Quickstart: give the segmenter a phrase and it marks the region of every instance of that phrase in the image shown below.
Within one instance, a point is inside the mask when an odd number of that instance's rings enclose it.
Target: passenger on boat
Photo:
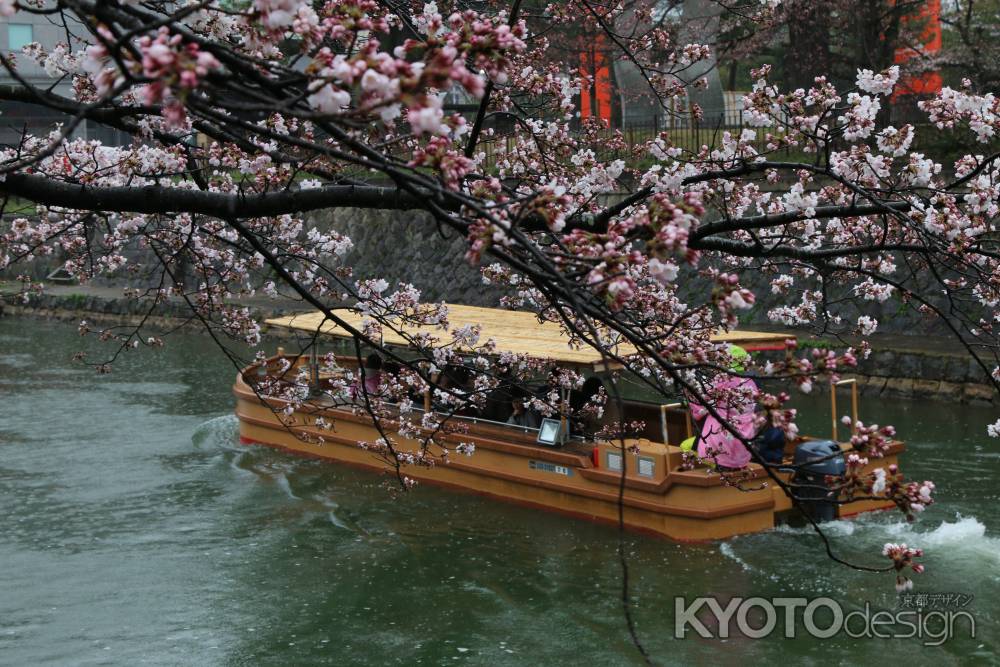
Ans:
[[[380,356],[376,353],[372,353],[366,359],[362,374],[364,378],[364,390],[366,394],[373,396],[377,394],[381,383],[383,362]],[[362,395],[360,381],[360,376],[352,386],[352,395],[355,399],[359,399]]]
[[[714,462],[720,470],[744,468],[750,461],[752,455],[740,439],[736,437],[703,406],[692,400],[690,407],[692,418],[697,421],[704,420],[698,439],[698,458]],[[711,394],[731,395],[740,389],[745,395],[726,404],[713,404],[715,411],[745,438],[753,438],[755,430],[754,410],[759,389],[752,379],[721,373],[713,379]],[[730,353],[734,360],[732,370],[741,373],[744,369],[742,361],[749,356],[744,349],[731,345]]]
[[[783,459],[786,439],[784,432],[780,427],[769,426],[756,438],[755,442],[760,458],[769,463],[781,463]]]
[[[562,388],[562,370],[557,366],[551,366],[548,373],[546,382],[535,386],[532,388],[525,388],[525,393],[530,392],[531,394],[530,398],[536,398],[548,405],[549,409],[558,411],[562,409],[560,396],[561,397],[563,393]],[[541,423],[541,415],[537,410],[531,409],[539,424]],[[554,415],[545,415],[548,417],[558,417],[558,414]]]
[[[538,428],[541,422],[536,412],[525,405],[525,400],[529,397],[523,390],[515,389],[510,403],[512,412],[506,423],[513,426],[532,428]]]
[[[437,382],[437,388],[451,393],[458,397],[469,397],[473,391],[471,373],[468,368],[460,365],[448,365],[442,372]],[[470,404],[462,405],[456,410],[456,405],[453,401],[439,404],[439,409],[444,412],[453,412],[460,416],[478,416],[475,406]]]
[[[500,374],[499,379],[501,383],[487,394],[481,413],[482,418],[488,420],[502,423],[506,422],[511,413],[511,403],[513,399],[512,386],[510,382],[510,371],[505,371]]]

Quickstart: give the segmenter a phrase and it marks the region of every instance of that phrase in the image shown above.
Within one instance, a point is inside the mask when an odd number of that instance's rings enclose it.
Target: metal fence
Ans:
[[[783,135],[781,129],[750,127],[740,115],[726,122],[721,118],[714,124],[689,118],[679,118],[673,115],[655,116],[638,121],[629,121],[620,126],[596,131],[584,132],[582,128],[575,129],[581,139],[585,139],[588,135],[594,140],[586,143],[603,159],[622,158],[642,162],[643,156],[637,153],[638,149],[663,134],[673,146],[677,147],[689,154],[696,154],[706,147],[710,150],[722,146],[725,132],[737,138],[746,130],[754,132],[750,143],[757,152],[786,156],[803,153],[800,147],[782,145],[776,149],[770,144]],[[510,154],[514,147],[511,139],[498,131],[496,139],[482,143],[479,149],[485,153],[484,167],[489,170],[494,167],[498,158]]]

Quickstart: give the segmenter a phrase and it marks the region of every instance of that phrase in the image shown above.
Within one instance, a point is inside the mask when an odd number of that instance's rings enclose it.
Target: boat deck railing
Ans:
[[[692,428],[690,415],[685,405],[681,403],[662,404],[654,401],[631,398],[623,400],[624,414],[616,415],[617,407],[605,412],[605,422],[609,424],[614,421],[628,422],[637,421],[645,424],[645,430],[634,436],[654,442],[678,444],[680,440],[679,435],[686,432],[689,438]],[[536,440],[540,428],[512,424],[475,415],[450,414],[431,409],[434,412],[449,420],[519,436],[519,440]],[[265,363],[256,365],[256,371],[262,370],[273,379],[283,383],[293,384],[301,366],[316,362],[314,356],[312,360],[306,355],[293,355],[280,353]],[[579,434],[570,433],[564,444],[584,445],[588,443],[593,444],[593,439]],[[341,405],[335,398],[327,408],[349,408],[360,404],[355,399],[343,396]],[[350,371],[358,364],[354,357],[338,357],[336,362],[344,370]],[[287,359],[292,365],[279,375],[273,365],[279,359]],[[427,410],[415,401],[411,412],[421,415]],[[262,376],[252,370],[244,376],[251,383]],[[311,382],[324,379],[321,375],[310,373]],[[388,406],[396,405],[387,401]]]

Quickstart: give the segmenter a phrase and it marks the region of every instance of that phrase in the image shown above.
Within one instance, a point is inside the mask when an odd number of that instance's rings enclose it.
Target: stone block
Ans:
[[[920,378],[925,377],[923,373],[924,355],[909,353],[901,353],[897,355],[895,367],[891,369],[881,369],[889,374],[903,378]]]
[[[924,379],[915,379],[913,383],[913,392],[915,396],[922,397],[935,397],[939,392],[941,383],[940,380]]]
[[[914,390],[914,380],[910,378],[893,377],[888,380],[885,386],[885,392],[900,397],[912,397]]]
[[[953,401],[960,401],[962,396],[962,384],[948,381],[941,381],[939,384],[938,397],[944,400]]]
[[[950,355],[945,358],[945,365],[941,379],[956,383],[962,383],[967,380],[968,360],[964,357]]]
[[[992,386],[975,383],[966,383],[963,387],[963,392],[962,397],[963,401],[973,403],[993,403],[996,397],[996,392]]]
[[[977,383],[983,382],[985,373],[980,365],[973,358],[968,358],[966,362],[966,382]]]
[[[939,381],[944,379],[945,371],[947,366],[948,358],[940,355],[922,354],[920,357],[920,369],[918,377],[924,380],[932,380]]]

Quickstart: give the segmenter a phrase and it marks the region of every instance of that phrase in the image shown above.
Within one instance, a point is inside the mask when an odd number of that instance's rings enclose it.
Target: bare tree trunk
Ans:
[[[830,42],[830,21],[829,8],[812,0],[786,0],[786,9],[788,16],[789,46],[785,53],[785,82],[788,89],[809,88],[817,75],[831,76],[833,72]]]

